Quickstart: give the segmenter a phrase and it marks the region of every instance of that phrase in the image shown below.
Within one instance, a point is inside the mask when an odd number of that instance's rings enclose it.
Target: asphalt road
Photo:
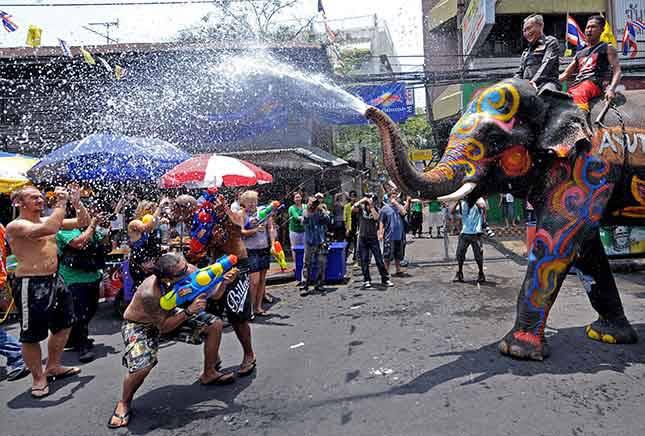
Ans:
[[[396,288],[361,291],[358,269],[348,285],[336,287],[327,294],[300,298],[291,286],[274,286],[269,291],[281,299],[271,310],[273,317],[253,325],[253,337],[258,359],[257,373],[226,387],[203,387],[195,383],[202,363],[201,347],[169,343],[160,352],[160,362],[134,400],[135,412],[129,430],[109,431],[105,426],[119,395],[122,375],[119,322],[105,306],[92,325],[98,359],[84,366],[81,377],[54,382],[51,396],[38,402],[28,395],[29,379],[0,383],[0,430],[3,435],[101,435],[105,434],[174,435],[470,435],[645,435],[644,397],[645,393],[645,342],[632,346],[611,346],[586,340],[582,326],[596,318],[576,277],[569,277],[551,314],[548,331],[553,355],[544,362],[519,362],[498,355],[496,342],[512,327],[516,297],[525,268],[509,260],[488,245],[486,271],[490,283],[480,287],[472,283],[458,285],[451,282],[456,266],[443,260],[442,241],[424,239],[409,245],[410,277],[396,280]],[[645,272],[616,276],[629,318],[645,341]],[[241,361],[241,349],[232,331],[224,334],[221,353],[225,367],[235,368]],[[466,279],[476,277],[474,266],[466,268]],[[66,362],[77,364],[74,353],[66,353]]]

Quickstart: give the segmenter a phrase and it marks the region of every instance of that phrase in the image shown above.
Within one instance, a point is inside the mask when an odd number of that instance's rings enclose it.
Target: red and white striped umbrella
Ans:
[[[175,188],[179,187],[196,188],[205,188],[215,186],[227,186],[231,187],[250,186],[257,184],[272,183],[272,175],[258,167],[246,161],[227,156],[215,154],[201,154],[185,161],[175,167],[162,176],[160,182],[162,188]]]

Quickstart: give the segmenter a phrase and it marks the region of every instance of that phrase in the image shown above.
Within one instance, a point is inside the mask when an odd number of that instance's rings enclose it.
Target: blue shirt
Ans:
[[[459,203],[462,211],[462,228],[461,233],[470,235],[482,233],[482,229],[483,219],[482,210],[475,203],[471,208],[466,201],[463,200]]]
[[[386,203],[381,209],[379,220],[383,223],[384,231],[384,240],[399,241],[403,239],[403,225],[401,217],[397,209]]]
[[[313,213],[305,213],[304,219],[305,239],[306,244],[311,245],[320,245],[324,243],[326,239],[326,232],[330,219],[328,215],[324,214],[320,211],[317,211]]]

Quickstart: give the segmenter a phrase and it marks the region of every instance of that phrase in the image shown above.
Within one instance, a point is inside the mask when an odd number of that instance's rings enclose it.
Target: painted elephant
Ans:
[[[617,111],[610,109],[601,125],[591,126],[585,113],[576,107],[566,94],[547,91],[538,96],[534,88],[524,80],[508,79],[488,88],[476,97],[452,130],[445,152],[440,162],[428,172],[418,172],[411,165],[397,127],[386,115],[374,108],[367,109],[366,117],[378,126],[383,142],[384,162],[393,181],[403,189],[416,196],[452,201],[464,198],[472,203],[481,196],[510,191],[517,197],[526,198],[534,205],[537,218],[536,238],[529,252],[529,263],[518,300],[515,326],[499,343],[501,353],[519,358],[542,360],[550,353],[543,333],[548,316],[567,273],[573,266],[582,280],[592,305],[599,315],[599,319],[585,328],[590,338],[609,343],[635,343],[638,337],[627,320],[599,235],[599,224],[644,225],[645,216],[645,93],[625,93],[627,100]],[[597,104],[590,116],[593,121],[603,104]]]

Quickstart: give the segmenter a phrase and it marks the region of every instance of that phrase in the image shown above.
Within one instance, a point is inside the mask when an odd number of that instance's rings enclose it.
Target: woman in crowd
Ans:
[[[271,256],[270,249],[273,245],[275,238],[273,222],[271,216],[265,222],[259,222],[257,218],[258,192],[249,190],[243,193],[240,198],[240,205],[246,216],[245,223],[245,228],[241,231],[246,247],[249,261],[250,283],[250,287],[254,312],[255,316],[264,316],[266,314],[262,307],[262,303],[265,296],[266,288],[266,275],[270,265],[270,260]]]
[[[296,192],[294,195],[294,204],[290,206],[288,210],[289,218],[289,237],[293,262],[295,263],[296,257],[295,247],[300,246],[304,248],[305,243],[304,215],[304,207],[302,201],[302,196],[300,192]]]

